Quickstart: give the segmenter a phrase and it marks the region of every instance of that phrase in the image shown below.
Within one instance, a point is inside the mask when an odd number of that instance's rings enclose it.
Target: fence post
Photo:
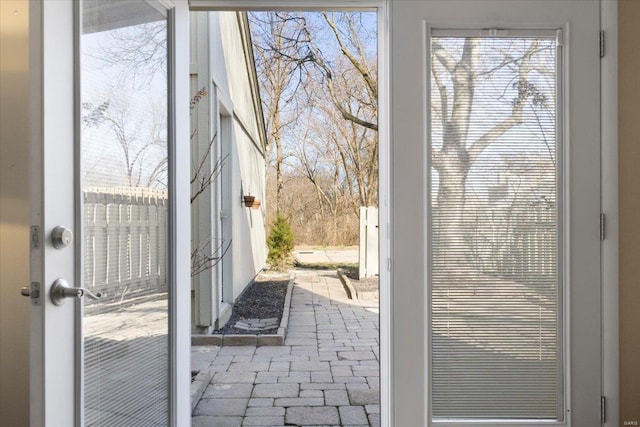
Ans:
[[[359,278],[373,277],[379,275],[378,222],[378,207],[360,207],[360,229],[359,252]]]

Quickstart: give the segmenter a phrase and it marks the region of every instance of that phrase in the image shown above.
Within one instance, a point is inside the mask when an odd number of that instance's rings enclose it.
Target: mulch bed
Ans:
[[[258,331],[235,328],[234,326],[239,320],[277,318],[279,326],[282,316],[289,279],[288,275],[276,276],[271,275],[269,276],[259,276],[241,295],[232,308],[232,314],[229,320],[225,326],[215,331],[214,334],[276,334],[278,327]]]

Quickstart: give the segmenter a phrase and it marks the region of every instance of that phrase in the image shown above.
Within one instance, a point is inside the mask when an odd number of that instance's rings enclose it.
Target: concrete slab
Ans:
[[[350,264],[358,264],[358,249],[348,248],[346,249],[313,249],[305,250],[303,249],[294,251],[294,256],[296,260],[302,264],[329,264],[333,263]]]

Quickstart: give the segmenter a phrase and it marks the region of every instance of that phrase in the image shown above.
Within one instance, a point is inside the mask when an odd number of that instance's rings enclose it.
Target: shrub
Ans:
[[[267,260],[272,268],[283,271],[292,264],[292,251],[294,247],[294,236],[289,223],[283,216],[278,215],[275,220],[272,226],[267,240],[268,252],[268,256]]]

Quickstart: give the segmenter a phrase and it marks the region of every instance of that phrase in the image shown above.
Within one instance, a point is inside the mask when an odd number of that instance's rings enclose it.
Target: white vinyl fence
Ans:
[[[524,203],[506,208],[488,208],[466,211],[464,220],[465,240],[468,245],[468,262],[479,272],[506,278],[520,277],[526,275],[551,278],[555,276],[557,271],[558,223],[555,203],[544,202]],[[440,237],[438,233],[438,221],[440,212],[436,207],[433,211],[433,236],[436,249]]]
[[[117,302],[139,296],[166,291],[167,241],[168,214],[167,207],[167,192],[162,190],[139,188],[111,188],[107,189],[88,189],[83,192],[84,200],[83,210],[84,278],[83,286],[103,293],[102,303]]]
[[[379,252],[378,248],[379,244],[378,229],[378,207],[360,207],[360,229],[359,252],[359,278],[365,278],[378,276],[379,272]]]

